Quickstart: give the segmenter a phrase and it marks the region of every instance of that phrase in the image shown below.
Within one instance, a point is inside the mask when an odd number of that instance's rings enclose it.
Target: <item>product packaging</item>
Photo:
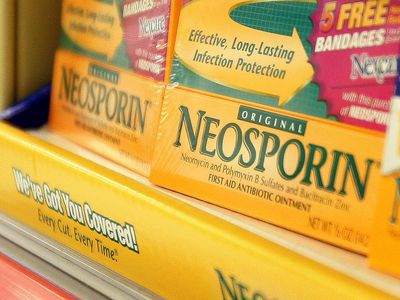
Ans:
[[[49,123],[52,130],[60,133],[71,140],[144,175],[148,175],[165,85],[164,80],[169,74],[180,1],[144,0],[86,1],[64,0],[62,11],[62,37],[54,68],[53,89]]]
[[[400,3],[396,1],[265,1],[247,2],[239,0],[220,1],[199,0],[185,2],[181,12],[177,35],[171,85],[165,94],[151,177],[154,183],[363,254],[368,254],[373,218],[381,176],[380,165],[383,143],[383,131],[387,125],[391,98],[394,93],[397,71],[396,59],[398,55]],[[389,185],[384,187],[389,194],[395,194],[395,189]],[[204,15],[210,16],[204,23]]]
[[[400,96],[395,96],[392,101],[391,116],[387,132],[385,143],[385,147],[382,164],[382,172],[384,176],[381,181],[382,186],[379,190],[378,201],[374,222],[370,256],[370,264],[376,268],[400,277],[400,259],[399,255],[400,251]],[[398,89],[396,94],[399,95],[400,90]],[[392,187],[389,189],[385,188],[388,186]],[[390,191],[396,190],[394,194]]]
[[[231,97],[266,106],[277,107],[287,110],[381,131],[385,130],[397,72],[396,61],[399,49],[400,30],[399,11],[400,4],[399,0],[365,1],[332,1],[328,0],[316,1],[260,1],[252,2],[237,0],[220,1],[200,0],[187,2],[182,9],[175,50],[175,59],[171,81],[175,84]],[[205,23],[203,15],[210,16]]]

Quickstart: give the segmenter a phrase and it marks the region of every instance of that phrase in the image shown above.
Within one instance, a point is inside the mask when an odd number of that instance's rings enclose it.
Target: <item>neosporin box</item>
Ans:
[[[169,76],[176,30],[176,25],[181,0],[164,1],[158,0],[118,0],[94,1],[64,0],[62,10],[62,37],[54,68],[53,87],[49,124],[51,128],[77,143],[144,175],[148,175],[164,90],[164,82]]]
[[[163,83],[145,78],[128,71],[66,50],[61,49],[57,51],[54,68],[49,124],[50,128],[75,142],[142,174],[148,175],[151,156],[155,138],[164,88]]]
[[[199,0],[187,1],[182,9],[177,36],[174,66],[171,81],[181,86],[168,88],[164,98],[162,113],[150,178],[154,183],[357,252],[367,255],[372,231],[372,224],[380,178],[380,163],[383,144],[383,134],[379,132],[385,128],[390,104],[389,99],[393,95],[397,70],[393,64],[398,54],[398,16],[400,7],[397,1],[304,1],[265,1],[247,2],[238,0],[220,1]],[[390,194],[396,194],[391,185],[382,187]],[[209,22],[203,22],[203,15],[211,15]]]
[[[382,187],[379,191],[379,197],[376,214],[374,219],[373,238],[371,245],[370,264],[374,267],[400,277],[400,99],[398,96],[393,98],[391,117],[387,132],[382,167],[382,171],[385,177],[382,178],[381,183]],[[391,186],[390,191],[385,186]],[[389,192],[393,190],[397,193]]]
[[[379,168],[383,141],[381,134],[361,129],[356,131],[351,126],[338,124],[295,113],[291,113],[278,109],[267,109],[261,105],[250,105],[244,101],[213,96],[178,88],[167,88],[163,104],[161,122],[157,138],[150,179],[154,183],[280,226],[365,254],[368,250],[378,190],[379,184],[381,176]],[[388,187],[387,192],[394,195],[396,190]]]

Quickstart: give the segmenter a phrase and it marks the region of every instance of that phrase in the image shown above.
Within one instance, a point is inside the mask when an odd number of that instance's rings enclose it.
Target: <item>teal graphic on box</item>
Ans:
[[[255,1],[231,0],[223,1],[198,0],[185,2],[180,15],[172,74],[170,78],[171,84],[223,95],[259,105],[269,106],[362,127],[382,131],[386,128],[391,97],[395,91],[400,34],[399,15],[400,8],[398,0],[369,1],[356,1],[352,0],[336,1],[325,0],[317,1],[308,0],[298,1]]]

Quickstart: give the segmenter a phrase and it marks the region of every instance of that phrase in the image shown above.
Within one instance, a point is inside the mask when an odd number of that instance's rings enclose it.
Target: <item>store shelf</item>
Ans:
[[[154,294],[98,264],[61,244],[49,239],[44,236],[13,220],[0,213],[0,252],[4,254],[30,269],[44,278],[48,278],[52,282],[70,292],[74,295],[82,299],[126,299],[128,298],[140,300],[153,299],[160,299]]]
[[[56,254],[64,264],[57,265],[58,257],[50,262],[61,269],[75,264],[81,269],[77,273],[86,278],[87,272],[116,288],[109,293],[131,293],[139,285],[166,299],[216,299],[243,294],[250,298],[258,294],[265,299],[385,299],[400,298],[400,280],[382,274],[369,269],[366,258],[202,202],[151,186],[146,179],[86,151],[45,130],[35,132],[36,137],[0,123],[0,164],[2,169],[0,180],[0,191],[1,211],[6,214],[0,227],[0,234],[11,240],[18,235],[23,237],[24,242],[16,242],[22,247],[31,249],[32,244],[45,245],[45,249]],[[137,249],[133,251],[117,243],[108,237],[91,230],[86,222],[82,224],[67,217],[66,212],[49,208],[45,201],[34,200],[32,190],[19,192],[15,179],[16,169],[35,186],[48,187],[53,191],[65,191],[78,206],[89,205],[91,210],[119,224],[133,224]],[[92,251],[75,237],[61,232],[44,221],[45,215],[92,239],[97,239],[109,248],[115,249],[118,257],[113,261],[96,251]],[[38,249],[35,254],[44,252]]]

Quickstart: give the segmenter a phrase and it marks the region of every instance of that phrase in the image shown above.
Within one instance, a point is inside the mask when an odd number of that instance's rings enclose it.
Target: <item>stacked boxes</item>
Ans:
[[[50,121],[50,127],[78,143],[142,174],[149,176],[154,183],[345,248],[368,255],[373,224],[373,217],[382,177],[380,171],[383,135],[389,119],[390,101],[395,89],[400,35],[400,0],[339,1],[269,1],[249,3],[241,0],[215,1],[206,0],[184,1],[181,10],[179,1],[123,0],[93,1],[64,0],[63,6],[61,46],[56,58]],[[390,183],[384,183],[383,188],[388,195],[396,195],[396,188]],[[180,19],[175,44],[175,30],[179,13]]]

